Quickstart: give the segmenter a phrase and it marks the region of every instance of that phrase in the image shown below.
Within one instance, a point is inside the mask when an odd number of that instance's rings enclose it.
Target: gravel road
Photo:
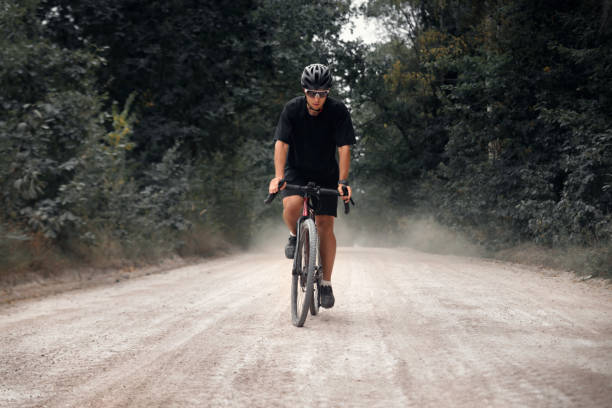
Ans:
[[[407,249],[339,248],[334,275],[335,307],[307,320],[304,328],[293,327],[290,316],[290,263],[277,252],[231,256],[162,273],[40,298],[0,305],[0,407],[8,407],[342,407],[612,407],[612,291],[609,285],[582,282],[573,276],[509,264],[459,257],[432,255]]]

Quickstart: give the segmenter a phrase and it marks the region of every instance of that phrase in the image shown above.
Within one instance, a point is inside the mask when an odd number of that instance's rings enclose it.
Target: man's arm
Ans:
[[[277,193],[279,189],[278,186],[279,181],[284,177],[284,170],[286,163],[289,144],[285,143],[278,139],[275,144],[274,156],[275,176],[271,181],[269,187],[269,193],[272,194]],[[284,185],[280,188],[283,189]]]
[[[338,147],[339,167],[339,176],[340,180],[348,180],[350,165],[351,154],[350,145],[346,145]],[[352,195],[352,191],[350,186],[346,186],[348,190],[348,195],[343,195],[342,198],[345,202],[349,201]],[[343,185],[339,185],[338,190],[341,194],[343,193],[342,189]]]
[[[338,147],[339,159],[339,179],[344,180],[348,179],[349,172],[350,166],[350,160],[351,156],[350,145],[347,145]]]

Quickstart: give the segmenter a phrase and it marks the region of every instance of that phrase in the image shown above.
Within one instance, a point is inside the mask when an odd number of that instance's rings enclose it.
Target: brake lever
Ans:
[[[350,207],[349,202],[354,206],[355,206],[355,204],[352,198],[353,197],[351,197],[348,202],[344,202],[345,214],[349,214],[350,210]],[[346,186],[341,187],[343,191],[343,195],[347,195],[348,194],[348,190]]]

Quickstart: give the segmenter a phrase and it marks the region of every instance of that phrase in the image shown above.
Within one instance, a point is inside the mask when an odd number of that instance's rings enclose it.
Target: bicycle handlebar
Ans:
[[[285,189],[301,191],[307,193],[315,195],[333,195],[343,197],[337,190],[332,189],[324,188],[314,185],[309,185],[303,186],[297,185],[287,184]],[[267,195],[269,196],[264,200],[264,204],[270,204],[274,199],[278,193],[278,192]],[[344,202],[345,214],[349,214],[350,208],[349,203]],[[280,187],[285,183],[284,179],[279,182],[279,190],[280,192]],[[346,187],[343,187],[343,191],[345,195],[349,193]],[[353,200],[351,197],[350,202],[351,204],[355,205]]]

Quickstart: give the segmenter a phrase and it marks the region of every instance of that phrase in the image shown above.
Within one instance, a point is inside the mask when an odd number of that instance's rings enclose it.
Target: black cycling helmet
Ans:
[[[331,72],[328,67],[322,64],[311,64],[304,68],[303,72],[301,76],[301,84],[303,88],[312,90],[316,90],[327,89],[331,88],[332,82]]]

